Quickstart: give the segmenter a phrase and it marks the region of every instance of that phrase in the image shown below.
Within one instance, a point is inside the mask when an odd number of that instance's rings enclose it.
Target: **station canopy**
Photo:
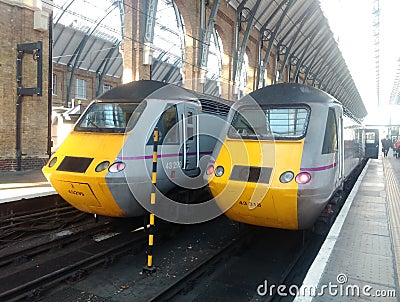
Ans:
[[[99,73],[103,73],[109,76],[120,78],[123,70],[122,57],[118,50],[120,44],[123,40],[123,1],[107,0],[54,0],[53,19],[54,28],[53,31],[53,62],[69,66],[76,64],[77,68],[88,71]]]
[[[265,44],[271,43],[276,49],[280,60],[287,60],[291,70],[295,70],[301,74],[307,79],[307,83],[326,91],[342,102],[348,113],[358,119],[363,119],[367,114],[365,106],[360,95],[328,23],[328,19],[324,16],[319,0],[304,0],[300,1],[292,0],[229,0],[229,4],[236,9],[240,16],[241,20],[249,20],[253,14],[255,21],[254,25],[260,32],[260,36]]]
[[[270,48],[274,47],[278,54],[278,59],[289,65],[291,70],[307,80],[306,84],[315,86],[329,93],[342,102],[348,113],[354,117],[361,120],[367,115],[366,109],[326,18],[323,13],[319,0],[304,0],[300,1],[292,0],[228,0],[229,4],[236,10],[237,14],[244,23],[252,16],[255,21],[254,26],[260,31],[260,40]],[[77,61],[77,68],[121,78],[123,69],[122,58],[118,48],[124,37],[124,7],[123,0],[54,0],[53,62],[66,65],[70,65]],[[291,83],[297,79],[290,79]]]

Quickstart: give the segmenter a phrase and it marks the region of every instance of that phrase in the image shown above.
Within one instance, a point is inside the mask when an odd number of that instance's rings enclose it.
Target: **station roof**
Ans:
[[[336,41],[322,10],[318,0],[229,0],[228,3],[237,10],[241,9],[243,21],[254,13],[255,26],[262,34],[262,39],[266,41],[272,40],[274,46],[282,57],[287,56],[292,69],[295,68],[317,87],[331,94],[337,99],[357,118],[362,119],[367,115],[367,111]],[[65,65],[73,64],[72,58],[78,62],[78,68],[95,72],[101,71],[110,76],[121,77],[123,68],[122,57],[118,50],[124,36],[123,29],[123,0],[54,0],[54,8],[53,61]],[[88,11],[93,12],[93,17],[89,17]]]
[[[300,1],[290,0],[230,0],[229,4],[237,10],[242,9],[243,19],[248,18],[254,11],[255,27],[262,32],[265,40],[273,38],[280,55],[289,54],[289,61],[294,69],[299,64],[300,72],[305,74],[308,79],[313,81],[314,85],[329,93],[341,102],[355,117],[362,119],[367,115],[367,111],[332,32],[321,8],[320,1],[316,0],[304,0]]]
[[[122,63],[122,56],[118,50],[119,46],[123,39],[123,1],[121,0],[54,0],[53,19],[54,28],[53,33],[53,62],[65,65],[74,64],[76,59],[77,68],[88,71],[95,72],[105,72],[106,75],[120,78],[122,75],[123,64]],[[107,62],[106,69],[104,63]]]

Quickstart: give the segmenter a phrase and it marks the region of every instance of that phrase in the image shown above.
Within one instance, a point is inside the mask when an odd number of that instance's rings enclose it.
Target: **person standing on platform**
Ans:
[[[392,142],[389,138],[389,136],[386,136],[386,138],[384,138],[381,140],[382,144],[382,150],[385,158],[386,157],[387,157],[389,149],[392,147],[393,149],[393,145]]]
[[[393,150],[396,158],[398,159],[400,158],[399,154],[400,156],[399,152],[400,154],[400,137],[399,137],[394,145]]]

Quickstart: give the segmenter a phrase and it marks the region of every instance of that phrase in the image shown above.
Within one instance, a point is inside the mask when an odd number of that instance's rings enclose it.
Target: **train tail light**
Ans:
[[[124,162],[116,162],[112,164],[108,169],[110,173],[116,173],[121,171],[125,169],[126,165]]]
[[[295,179],[298,184],[307,184],[311,179],[311,175],[307,172],[299,172],[301,173],[297,174]]]
[[[206,173],[207,175],[211,175],[214,171],[214,167],[215,166],[211,165],[207,168]]]

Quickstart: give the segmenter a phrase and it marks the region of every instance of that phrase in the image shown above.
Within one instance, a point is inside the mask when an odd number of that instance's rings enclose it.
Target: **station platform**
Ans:
[[[302,301],[400,301],[399,279],[400,275],[400,161],[389,154],[389,157],[377,159],[370,159],[358,179],[328,235],[323,245],[308,272],[294,301],[298,302]]]
[[[25,199],[47,196],[56,194],[56,192],[49,183],[48,183],[41,170],[37,169],[38,170],[14,171],[0,172],[0,203],[10,202]]]

